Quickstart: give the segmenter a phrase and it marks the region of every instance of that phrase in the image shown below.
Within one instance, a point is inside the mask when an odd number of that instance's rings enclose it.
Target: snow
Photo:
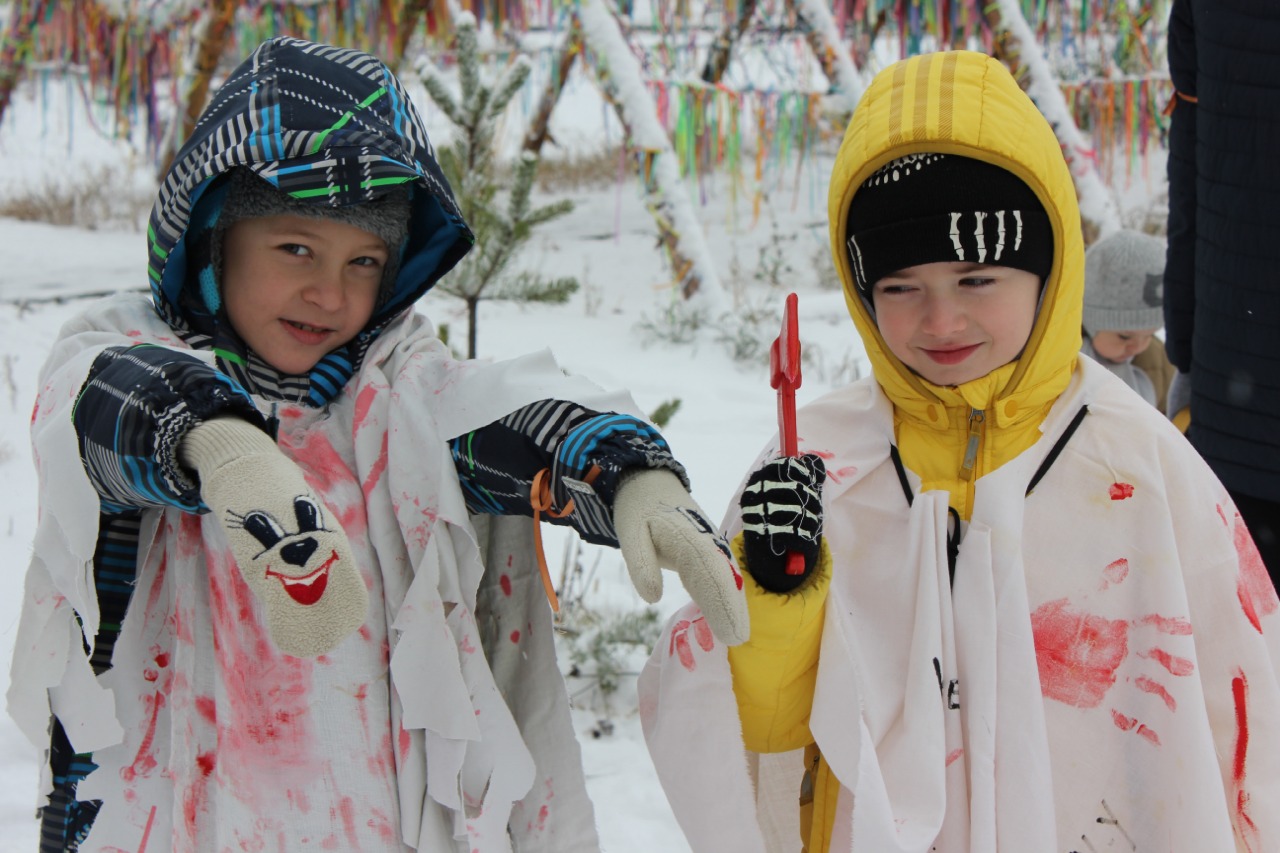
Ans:
[[[753,228],[750,196],[730,192],[730,178],[718,175],[682,189],[705,235],[706,251],[734,309],[718,328],[702,327],[688,344],[656,337],[677,301],[643,193],[635,178],[596,189],[565,192],[578,207],[538,235],[517,262],[547,273],[578,276],[583,287],[566,305],[481,304],[478,341],[481,357],[502,358],[549,346],[565,368],[611,389],[628,388],[646,413],[675,397],[682,406],[662,431],[690,473],[695,499],[717,520],[754,457],[776,429],[776,402],[768,378],[767,345],[778,332],[784,296],[793,288],[799,295],[800,331],[806,354],[800,405],[869,370],[840,292],[820,283],[827,243],[825,186],[830,167],[829,153],[788,171],[771,192]],[[35,479],[27,433],[39,368],[61,324],[89,303],[77,295],[145,288],[145,209],[124,221],[103,221],[98,228],[62,227],[0,218],[0,508],[0,543],[5,554],[5,594],[0,596],[0,689],[6,688],[24,575],[36,518]],[[150,191],[146,163],[125,144],[103,140],[92,129],[73,85],[19,88],[0,128],[0,204],[16,196],[93,182],[111,184],[106,201],[119,205]],[[627,677],[606,707],[583,678],[568,679],[585,765],[606,852],[688,851],[659,786],[639,732],[633,677]],[[35,799],[39,750],[24,739],[8,716],[0,713],[0,853],[36,850]],[[618,124],[589,85],[570,84],[553,121],[554,135],[580,153],[593,138],[601,148],[619,143]],[[580,605],[605,615],[642,609],[617,552],[586,546],[582,560],[590,577]],[[432,293],[419,306],[436,324],[448,324],[456,348],[463,349],[466,321],[462,302]],[[558,577],[571,535],[548,526],[544,546],[554,576]],[[447,122],[423,97],[417,102],[438,146],[448,137]],[[663,619],[688,599],[671,573],[659,611]],[[734,360],[729,343],[740,332],[761,345],[748,361]],[[643,649],[626,658],[633,671],[643,661]],[[1145,192],[1132,191],[1133,204],[1145,203]],[[613,728],[596,736],[601,718]],[[561,662],[569,668],[567,640]]]

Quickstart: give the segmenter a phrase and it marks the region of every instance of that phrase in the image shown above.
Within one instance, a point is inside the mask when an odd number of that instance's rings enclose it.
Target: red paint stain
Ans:
[[[710,651],[714,646],[715,642],[713,633],[707,621],[703,618],[694,619],[693,627],[695,632],[695,637],[700,647],[705,651]]]
[[[1112,501],[1126,500],[1134,495],[1134,487],[1127,483],[1115,482],[1109,488],[1109,495]]]
[[[833,483],[838,484],[842,483],[845,479],[855,477],[858,472],[857,466],[846,466],[836,469],[828,469],[827,476]]]
[[[521,636],[521,632],[518,630],[513,630],[510,635],[510,641],[514,644],[518,644],[520,640]]]
[[[1120,558],[1107,565],[1103,570],[1103,574],[1104,580],[1102,585],[1102,589],[1106,589],[1110,584],[1118,584],[1122,582],[1126,579],[1129,572],[1129,564],[1127,558]]]
[[[1135,679],[1134,683],[1140,690],[1157,696],[1162,699],[1170,711],[1176,711],[1177,704],[1176,701],[1164,686],[1153,680],[1145,676],[1141,676]]]
[[[691,672],[695,670],[696,663],[688,637],[689,629],[693,629],[696,642],[705,651],[710,651],[714,646],[714,636],[704,617],[700,616],[692,621],[682,619],[673,626],[671,638],[669,645],[669,655],[678,657],[681,665]]]
[[[1153,648],[1141,656],[1156,660],[1168,671],[1175,676],[1187,676],[1192,674],[1195,668],[1193,662],[1188,659],[1174,655],[1164,650],[1157,648]]]
[[[155,656],[156,665],[162,668],[167,667],[170,659],[169,654],[162,652]]]
[[[1245,789],[1246,777],[1246,764],[1249,736],[1247,703],[1248,697],[1248,687],[1247,680],[1243,672],[1238,669],[1232,681],[1232,691],[1237,731],[1232,764],[1232,779],[1235,790],[1235,813],[1237,829],[1248,850],[1252,853],[1261,849],[1258,829],[1248,812],[1251,798]]]
[[[397,831],[393,826],[389,815],[375,808],[371,808],[372,816],[366,824],[377,833],[379,837],[388,842],[399,842],[399,835]]]
[[[1261,617],[1275,613],[1280,606],[1280,599],[1254,542],[1241,516],[1236,513],[1232,533],[1238,558],[1239,572],[1237,580],[1237,595],[1244,613],[1256,630],[1262,634]]]
[[[512,596],[512,582],[509,576],[503,573],[500,578],[500,586],[504,595],[508,596]]]
[[[367,737],[370,732],[368,713],[366,702],[368,695],[368,684],[361,684],[357,688],[354,694],[354,698],[357,704],[357,712],[363,730]]]
[[[401,726],[398,733],[398,748],[399,754],[402,759],[407,757],[411,744],[411,734]]]
[[[323,499],[327,507],[338,516],[339,521],[348,535],[363,535],[367,529],[367,518],[364,500],[354,497],[360,487],[355,473],[329,439],[322,433],[312,431],[294,435],[281,432],[280,444],[302,469],[309,484]]]
[[[387,467],[388,461],[388,433],[384,431],[379,454],[362,484],[362,493],[367,501]]]
[[[1138,624],[1154,627],[1158,631],[1172,635],[1189,636],[1193,633],[1192,624],[1184,617],[1166,617],[1156,614],[1150,614],[1137,620]]]
[[[221,766],[237,778],[231,781],[270,780],[275,786],[288,787],[289,776],[306,780],[315,772],[314,755],[317,743],[310,711],[313,662],[284,654],[275,647],[257,614],[253,595],[228,554],[212,548],[205,555],[211,607],[215,654],[218,664],[217,676],[223,691],[216,713]]]
[[[961,747],[951,751],[947,756],[945,762],[945,766],[949,767],[950,766],[963,755],[964,751]]]
[[[351,850],[359,850],[359,840],[356,834],[354,802],[351,797],[342,797],[339,801],[338,810]]]
[[[194,703],[197,713],[209,723],[216,725],[217,717],[215,701],[210,696],[200,696],[195,699]]]
[[[1116,680],[1116,670],[1126,657],[1128,625],[1122,620],[1113,621],[1097,616],[1068,610],[1066,598],[1043,604],[1031,616],[1038,665],[1043,696],[1080,708],[1097,707]]]
[[[153,805],[150,810],[138,848],[137,853],[145,853],[149,839],[154,823],[157,807]]]
[[[1132,731],[1154,745],[1159,746],[1160,742],[1158,735],[1144,724],[1140,724],[1135,718],[1129,717],[1113,709],[1111,712],[1115,725],[1123,731]]]
[[[198,819],[201,814],[208,814],[208,790],[210,779],[216,767],[216,758],[214,752],[197,753],[196,760],[197,776],[182,792],[182,814],[189,838],[197,838],[199,831]]]
[[[353,421],[354,432],[358,433],[363,429],[372,407],[378,395],[386,386],[375,384],[369,384],[358,393],[354,408]]]
[[[127,782],[132,782],[139,776],[147,776],[159,765],[151,750],[154,742],[159,714],[165,703],[165,697],[158,692],[141,698],[144,704],[149,710],[149,716],[143,736],[134,760],[130,766],[122,769],[119,774]]]
[[[743,578],[736,565],[732,559],[728,559],[727,561],[735,583],[736,587],[739,591],[743,589],[744,583]]]

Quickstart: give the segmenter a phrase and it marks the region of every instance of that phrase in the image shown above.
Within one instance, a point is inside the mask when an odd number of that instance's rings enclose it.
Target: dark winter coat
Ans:
[[[1168,168],[1170,201],[1169,241],[1165,279],[1165,312],[1168,355],[1181,372],[1191,372],[1192,423],[1188,436],[1231,491],[1280,502],[1280,46],[1280,5],[1270,0],[1175,0],[1169,30],[1169,66],[1178,95],[1172,117]]]

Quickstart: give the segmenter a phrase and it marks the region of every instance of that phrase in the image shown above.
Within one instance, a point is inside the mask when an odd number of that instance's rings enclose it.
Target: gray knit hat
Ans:
[[[1165,244],[1161,239],[1134,230],[1120,230],[1098,241],[1087,250],[1085,261],[1086,282],[1082,320],[1085,331],[1091,336],[1100,331],[1158,329],[1164,325],[1163,308],[1163,281],[1165,265]]]
[[[228,229],[237,222],[252,218],[287,215],[330,220],[357,227],[382,239],[388,247],[388,260],[383,272],[381,290],[383,299],[392,291],[399,269],[402,250],[407,237],[410,214],[410,192],[407,187],[397,186],[369,202],[340,206],[300,200],[281,191],[248,169],[237,167],[231,171],[227,193],[216,224],[210,249],[213,269],[217,281],[221,283],[223,242]]]

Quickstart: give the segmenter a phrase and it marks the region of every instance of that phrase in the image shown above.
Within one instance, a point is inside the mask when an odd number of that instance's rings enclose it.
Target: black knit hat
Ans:
[[[850,204],[846,229],[846,239],[857,289],[869,299],[873,283],[891,273],[916,265],[946,261],[964,261],[1015,268],[1037,274],[1043,284],[1052,266],[1053,242],[1049,217],[1030,187],[1009,171],[982,161],[958,155],[922,153],[903,156],[879,169],[857,189]]]
[[[383,271],[381,290],[384,297],[392,290],[399,271],[402,251],[407,237],[410,213],[410,191],[405,187],[394,187],[382,195],[367,202],[342,206],[298,199],[278,189],[246,168],[234,168],[228,179],[228,189],[216,223],[211,245],[212,265],[216,281],[221,283],[223,242],[228,229],[237,222],[252,218],[285,215],[331,220],[359,228],[382,239],[388,248],[388,259]],[[212,311],[218,306],[209,305]]]

